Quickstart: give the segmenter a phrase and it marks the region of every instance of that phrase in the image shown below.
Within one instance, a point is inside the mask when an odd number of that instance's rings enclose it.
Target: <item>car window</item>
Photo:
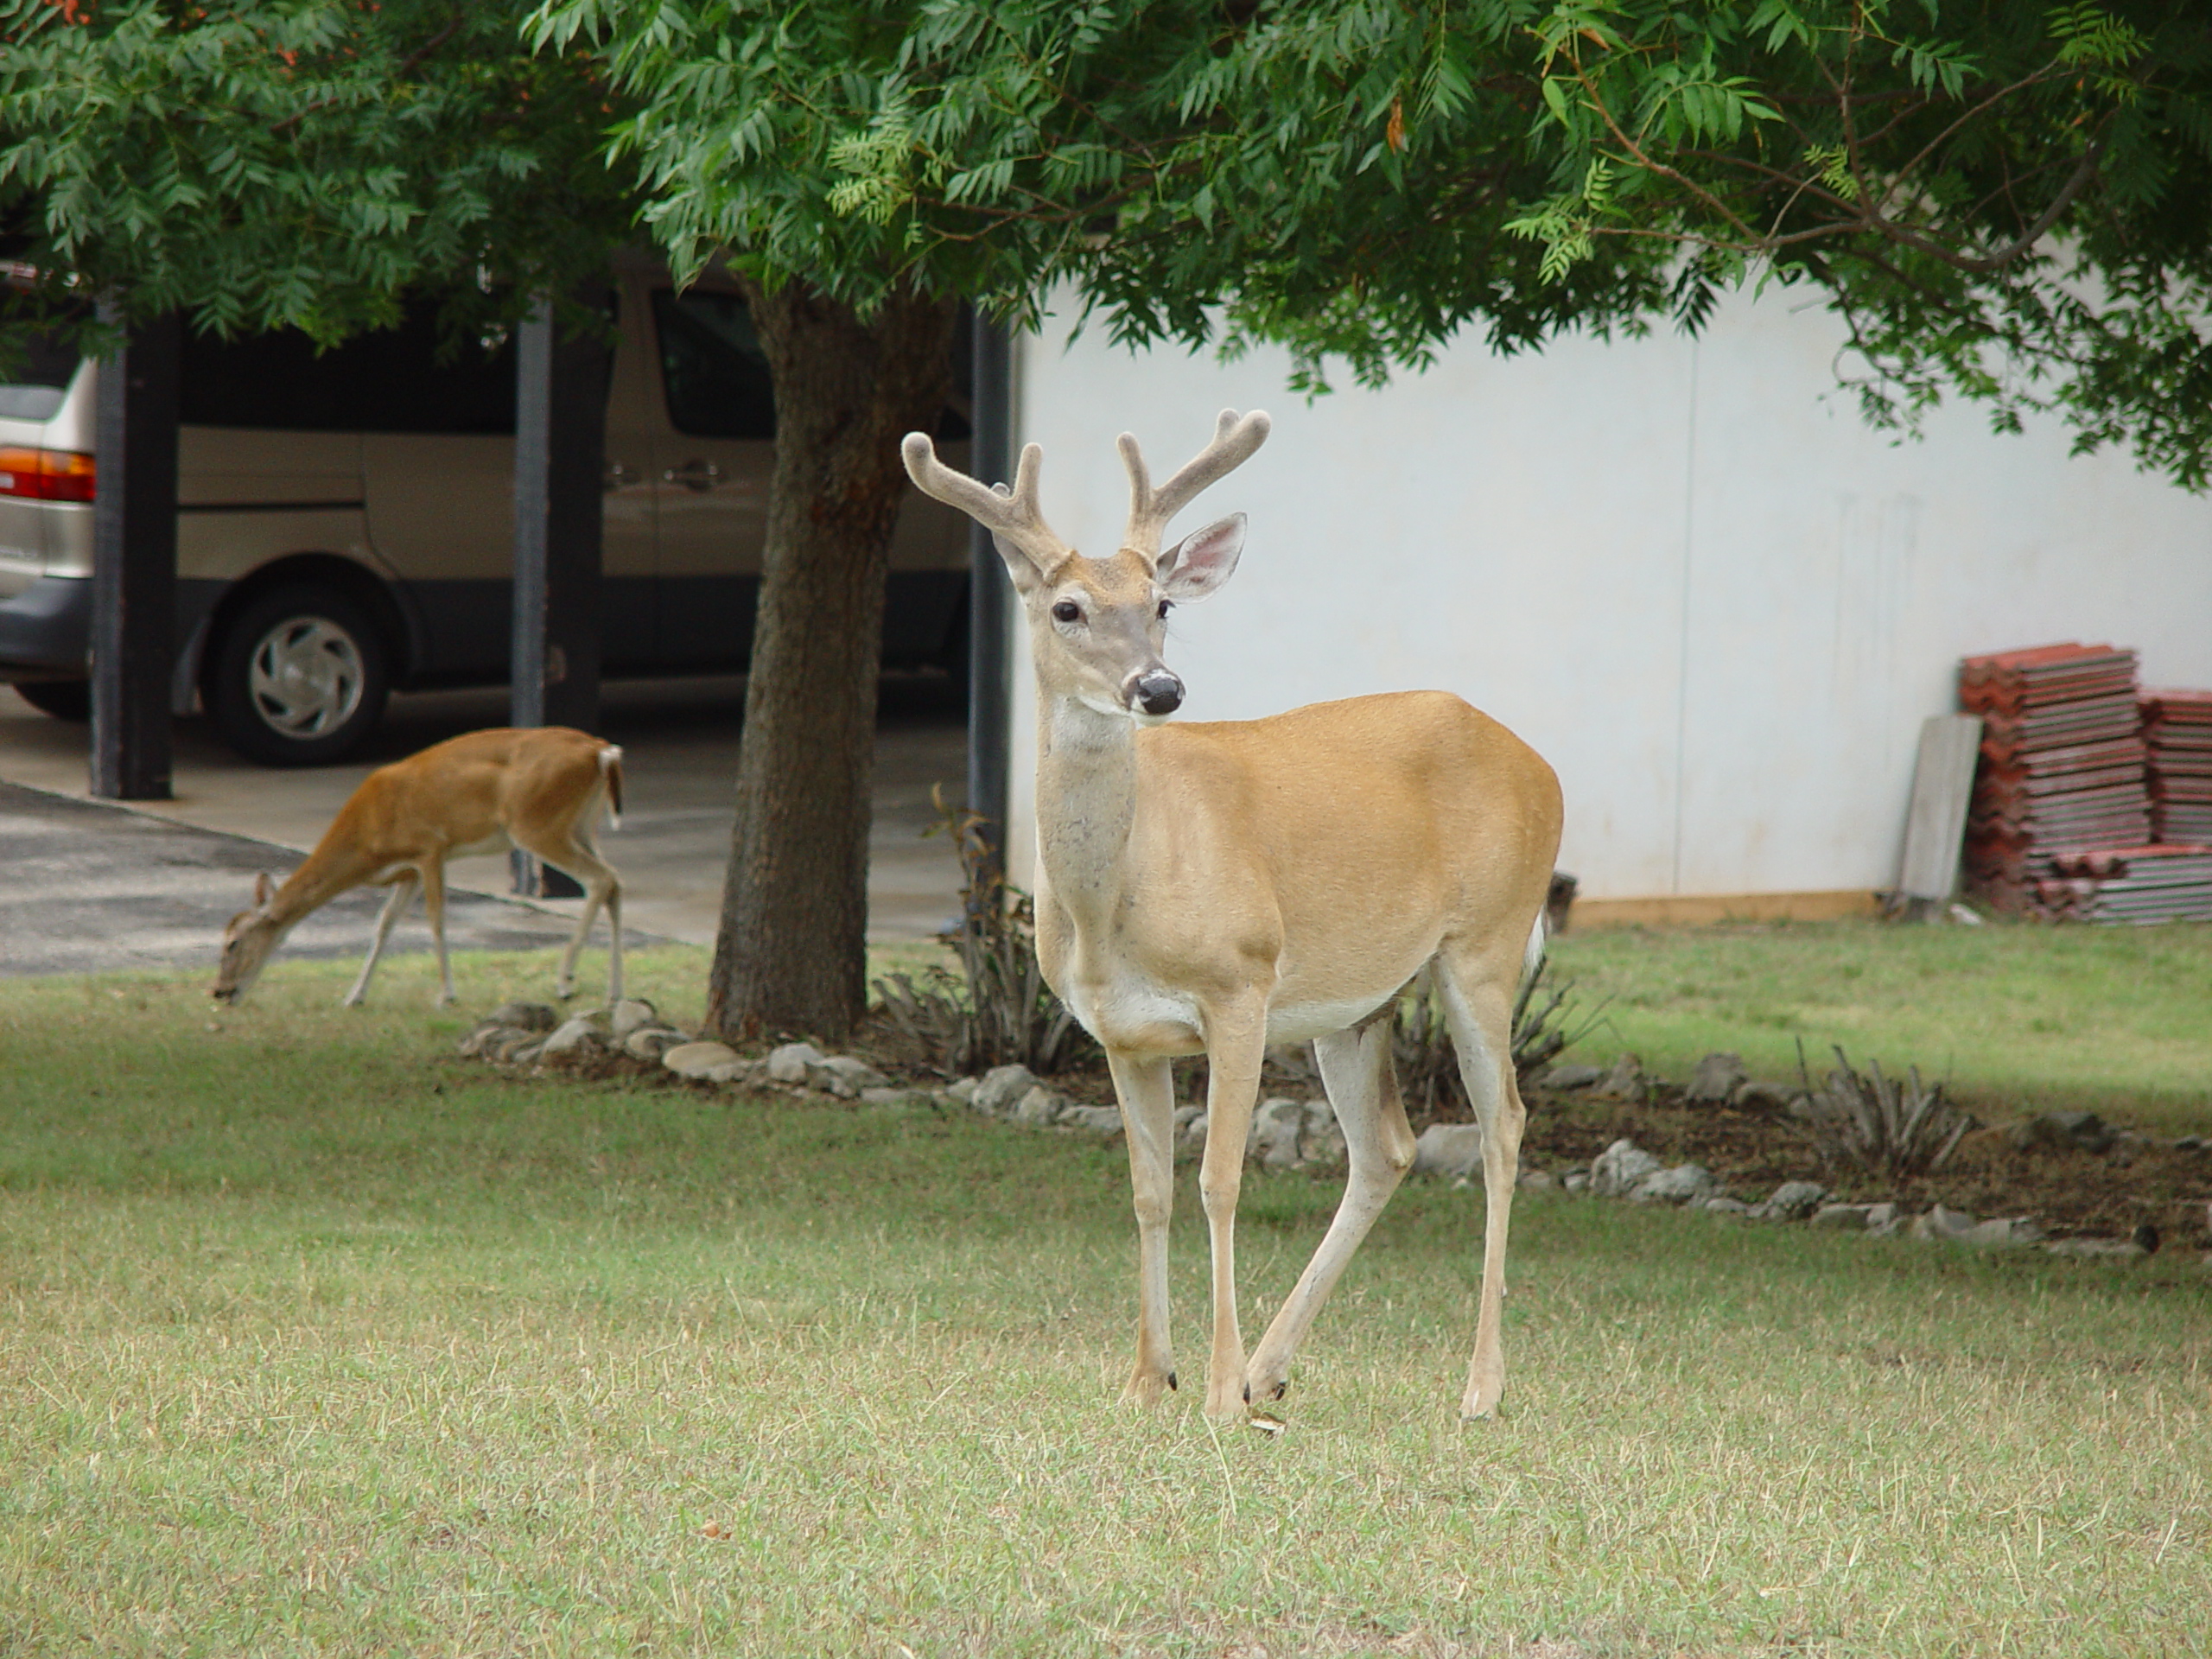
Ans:
[[[774,435],[774,407],[768,365],[742,300],[735,295],[696,289],[680,294],[670,289],[655,291],[653,302],[668,416],[677,430],[690,436],[767,440]]]
[[[82,356],[72,340],[44,333],[30,334],[21,353],[0,360],[0,372],[7,384],[0,384],[0,417],[41,421],[51,418],[60,409]]]
[[[188,333],[181,366],[181,419],[187,423],[210,427],[412,434],[512,434],[515,429],[516,359],[511,339],[486,346],[465,341],[456,352],[440,352],[443,340],[434,302],[412,305],[399,327],[359,336],[320,354],[306,334],[289,330],[228,340]]]

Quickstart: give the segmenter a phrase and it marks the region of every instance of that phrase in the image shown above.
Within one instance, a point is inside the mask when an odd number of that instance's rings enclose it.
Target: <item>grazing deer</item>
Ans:
[[[1173,1192],[1173,1056],[1206,1055],[1209,1128],[1199,1185],[1211,1234],[1213,1323],[1205,1412],[1228,1421],[1284,1392],[1293,1355],[1351,1255],[1413,1160],[1414,1147],[1391,1065],[1391,1035],[1400,991],[1425,968],[1433,971],[1483,1136],[1487,1219],[1479,1315],[1462,1414],[1488,1415],[1503,1393],[1503,1261],[1524,1113],[1510,1055],[1510,1012],[1517,986],[1541,959],[1543,908],[1561,826],[1560,791],[1549,766],[1505,728],[1446,692],[1373,695],[1244,721],[1160,725],[1185,694],[1160,656],[1168,608],[1214,593],[1235,569],[1245,533],[1242,513],[1205,526],[1163,553],[1163,530],[1179,510],[1255,451],[1270,429],[1266,414],[1223,412],[1211,445],[1156,491],[1134,437],[1118,439],[1133,497],[1122,545],[1109,558],[1084,557],[1053,534],[1038,508],[1039,445],[1023,449],[1014,488],[988,487],[939,462],[927,435],[908,434],[901,448],[912,481],[989,529],[1024,604],[1039,690],[1037,945],[1046,981],[1105,1048],[1126,1130],[1140,1234],[1140,1314],[1136,1359],[1124,1396],[1151,1404],[1177,1385],[1169,1339],[1166,1239]],[[1340,1207],[1306,1271],[1247,1363],[1236,1310],[1232,1227],[1266,1046],[1309,1039],[1348,1146],[1350,1176]]]
[[[361,1004],[386,939],[419,886],[423,893],[442,975],[442,1005],[455,1001],[444,931],[444,864],[450,858],[518,847],[581,880],[588,892],[581,918],[563,960],[557,988],[563,999],[574,994],[575,961],[594,919],[604,905],[611,930],[609,1001],[622,996],[620,889],[616,872],[598,856],[592,836],[601,810],[619,827],[622,779],[620,747],[581,731],[563,728],[488,729],[458,736],[375,771],[357,788],[308,857],[280,887],[257,875],[253,907],[235,916],[226,929],[213,997],[232,1002],[244,996],[277,945],[302,918],[346,891],[370,883],[391,887],[366,958],[343,1004]]]

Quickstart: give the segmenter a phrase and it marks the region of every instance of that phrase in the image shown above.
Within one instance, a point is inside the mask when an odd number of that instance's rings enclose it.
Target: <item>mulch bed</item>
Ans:
[[[1625,1136],[1669,1165],[1697,1162],[1718,1175],[1734,1196],[1757,1202],[1785,1179],[1815,1179],[1832,1186],[1839,1199],[1860,1202],[1895,1201],[1916,1212],[1937,1204],[1980,1217],[2030,1216],[2052,1233],[2127,1236],[2146,1222],[2173,1244],[2212,1247],[2206,1206],[2212,1202],[2212,1149],[2176,1151],[2169,1141],[2124,1138],[2103,1154],[2050,1144],[2017,1148],[2003,1125],[1972,1131],[1938,1173],[1896,1185],[1847,1171],[1823,1170],[1811,1145],[1778,1112],[1687,1102],[1669,1090],[1645,1103],[1600,1100],[1577,1094],[1547,1095],[1531,1088],[1523,1145],[1523,1166],[1557,1171],[1587,1164],[1614,1141]]]
[[[1818,1179],[1841,1202],[1895,1201],[1914,1213],[1939,1205],[1980,1217],[2030,1216],[2053,1236],[2129,1236],[2148,1223],[2170,1246],[2212,1249],[2212,1148],[2177,1151],[2168,1139],[2121,1135],[2102,1154],[2061,1144],[2018,1147],[2003,1124],[1976,1128],[1936,1174],[1893,1184],[1847,1169],[1822,1168],[1816,1148],[1774,1108],[1688,1102],[1680,1090],[1655,1081],[1641,1103],[1523,1085],[1529,1112],[1522,1147],[1522,1166],[1560,1173],[1586,1166],[1616,1140],[1626,1137],[1667,1164],[1698,1163],[1719,1178],[1731,1195],[1756,1203],[1785,1180]],[[942,1082],[872,1031],[849,1047],[921,1085]],[[1079,1101],[1108,1105],[1115,1097],[1103,1064],[1058,1073],[1048,1081]],[[676,1081],[656,1065],[605,1054],[571,1070],[594,1078]],[[1262,1092],[1311,1096],[1321,1092],[1309,1066],[1278,1064],[1273,1056]],[[1176,1063],[1177,1100],[1204,1101],[1203,1061]],[[1415,1111],[1416,1130],[1430,1120]]]

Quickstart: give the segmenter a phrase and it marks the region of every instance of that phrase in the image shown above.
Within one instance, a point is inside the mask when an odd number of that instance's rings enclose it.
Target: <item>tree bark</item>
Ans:
[[[747,302],[771,370],[777,410],[775,460],[738,775],[733,842],[708,1001],[707,1025],[727,1039],[799,1033],[835,1043],[847,1039],[864,1012],[867,868],[881,616],[891,539],[907,483],[898,445],[906,430],[933,429],[948,391],[955,302],[900,293],[865,322],[842,304],[797,283],[772,293],[748,283]]]

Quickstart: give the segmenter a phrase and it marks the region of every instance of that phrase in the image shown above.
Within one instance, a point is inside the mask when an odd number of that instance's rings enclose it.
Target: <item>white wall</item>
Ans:
[[[1669,331],[1634,342],[1561,341],[1540,357],[1499,360],[1470,343],[1379,393],[1347,389],[1309,405],[1286,390],[1287,359],[1268,353],[1234,365],[1162,352],[1137,358],[1059,323],[1019,346],[1016,436],[1044,445],[1043,505],[1054,528],[1085,553],[1113,549],[1127,509],[1115,434],[1135,430],[1158,477],[1204,444],[1221,407],[1269,409],[1275,425],[1267,447],[1185,514],[1174,533],[1241,508],[1252,522],[1240,571],[1221,594],[1175,613],[1168,658],[1190,688],[1184,718],[1245,718],[1320,699],[1427,685],[1452,689],[1519,732],[1558,768],[1568,805],[1561,860],[1591,898],[1834,891],[1894,883],[1919,721],[1948,709],[1960,655],[2070,638],[2138,646],[2148,683],[2212,685],[2212,505],[2136,473],[2124,456],[2071,459],[2056,426],[1998,437],[1971,406],[1938,410],[1923,442],[1891,445],[1833,385],[1838,327],[1818,309],[1737,301],[1694,343]],[[1017,639],[1012,844],[1017,880],[1032,877],[1033,722],[1025,644]]]

